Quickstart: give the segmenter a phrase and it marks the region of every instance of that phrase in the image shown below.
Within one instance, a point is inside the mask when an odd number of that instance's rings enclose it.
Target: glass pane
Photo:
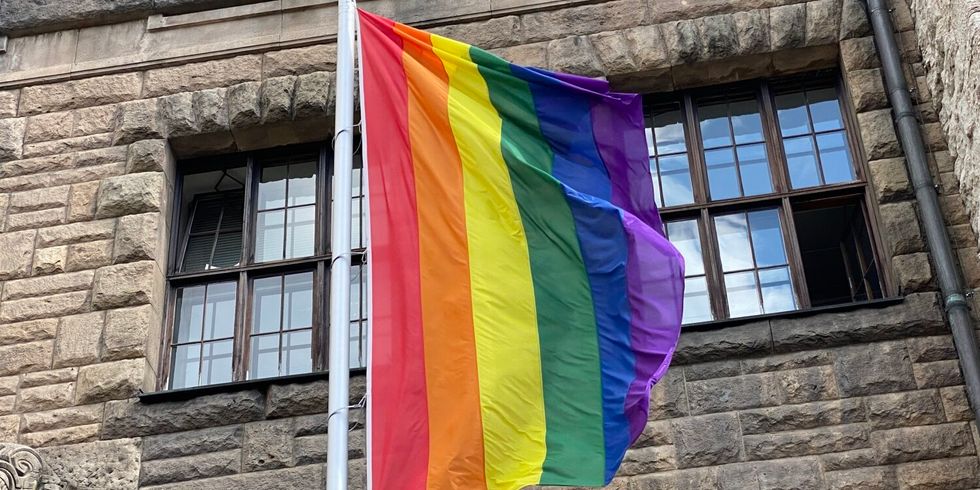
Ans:
[[[654,121],[657,153],[661,155],[686,151],[684,131],[680,110],[671,110],[654,115]]]
[[[210,268],[217,268],[230,267],[239,264],[240,260],[242,245],[242,236],[241,232],[221,232],[218,237],[214,252],[214,256]]]
[[[707,287],[706,278],[702,275],[701,277],[689,278],[685,279],[684,307],[682,323],[687,324],[713,320],[713,316],[711,311],[709,295]]]
[[[194,235],[188,236],[181,271],[187,272],[202,271],[209,268],[211,260],[211,256],[214,246],[215,235],[211,234],[206,234],[202,235]]]
[[[725,271],[743,270],[753,268],[753,263],[748,231],[744,213],[737,213],[728,215],[718,216],[714,218],[715,227],[723,269]]]
[[[759,270],[759,276],[763,301],[764,311],[767,313],[773,313],[797,309],[788,267],[781,267],[783,268]]]
[[[233,340],[225,340],[227,341],[208,342],[203,345],[202,370],[202,384],[214,384],[232,382],[232,358]]]
[[[291,208],[287,210],[288,215],[286,245],[286,258],[294,258],[310,256],[314,254],[315,234],[315,206],[305,206],[298,208]]]
[[[279,376],[279,334],[253,336],[251,342],[249,379]]]
[[[237,192],[234,196],[230,196],[225,201],[221,222],[221,230],[242,230],[243,217],[244,195]]]
[[[698,111],[700,120],[700,126],[703,145],[706,148],[713,148],[723,146],[730,146],[732,142],[729,125],[727,104],[718,104],[714,105],[708,105],[699,107]]]
[[[362,169],[357,167],[352,169],[352,196],[356,197],[363,195],[362,190]]]
[[[808,136],[785,139],[784,144],[792,187],[797,189],[807,187],[820,185],[820,176],[818,172],[816,159],[813,146],[812,138]]]
[[[312,328],[313,308],[313,272],[305,272],[307,273],[292,274],[285,276],[284,282],[285,292],[285,316],[283,329],[288,330],[304,328]]]
[[[737,147],[737,152],[739,163],[739,167],[745,196],[764,194],[772,192],[772,187],[771,178],[765,146],[762,144],[745,145]]]
[[[364,333],[362,329],[363,323],[358,321],[350,323],[350,333],[349,348],[350,364],[351,368],[357,368],[366,367],[367,362],[367,339],[363,337]]]
[[[774,209],[756,211],[748,214],[757,267],[763,267],[786,264],[786,258],[778,211]]]
[[[287,375],[307,373],[312,372],[312,337],[311,330],[303,330],[283,334],[283,355],[282,364],[284,372],[281,375]]]
[[[730,315],[733,318],[761,314],[762,310],[758,297],[756,280],[754,271],[725,274],[725,283]]]
[[[350,297],[350,301],[349,308],[351,321],[362,319],[361,304],[362,299],[361,296],[361,280],[363,269],[361,266],[352,266],[350,280],[351,280]]]
[[[351,210],[352,214],[351,221],[351,247],[355,249],[365,247],[361,229],[362,227],[364,216],[363,211],[363,198],[352,198]]]
[[[810,129],[805,103],[805,97],[801,91],[792,93],[777,95],[775,99],[780,129],[783,136],[794,136],[809,133]]]
[[[171,388],[175,389],[199,386],[200,356],[201,347],[200,344],[192,344],[175,347],[173,357],[173,373],[171,377]]]
[[[731,114],[731,121],[736,144],[753,143],[761,142],[764,140],[762,122],[759,113],[758,104],[756,100],[744,100],[730,103]]]
[[[738,180],[738,176],[735,164],[734,153],[731,148],[722,148],[724,149],[710,150],[705,151],[705,159],[708,171],[709,189],[710,198],[713,200],[719,200],[740,197],[740,193]]]
[[[285,207],[286,189],[287,166],[281,164],[280,166],[266,167],[262,169],[262,174],[259,185],[258,200],[258,210],[260,210]]]
[[[694,199],[687,154],[681,154],[672,156],[660,157],[660,175],[663,183],[664,201],[664,206],[670,206],[694,203]]]
[[[207,305],[204,322],[204,340],[216,339],[233,337],[234,333],[236,293],[237,284],[233,282],[212,284],[207,286]]]
[[[820,132],[844,128],[836,91],[834,88],[824,88],[826,89],[807,90],[807,98],[810,105],[810,111],[813,124],[815,131]]]
[[[856,179],[851,161],[845,133],[841,131],[832,133],[817,135],[816,139],[826,184],[854,181]]]
[[[256,235],[256,241],[255,258],[256,262],[263,262],[283,259],[284,222],[285,210],[274,211],[261,212],[257,214]]]
[[[281,312],[281,306],[282,300],[281,296],[282,276],[277,276],[254,279],[253,284],[253,299],[252,326],[251,330],[253,334],[275,332],[280,330]]]
[[[193,215],[193,223],[191,224],[190,233],[194,234],[204,232],[209,232],[217,229],[223,205],[222,199],[208,198],[197,202]]]
[[[311,162],[294,164],[288,166],[289,181],[288,196],[288,206],[293,206],[311,204],[316,203],[316,186],[315,163]]]
[[[178,288],[175,309],[176,313],[176,328],[175,343],[197,342],[201,340],[204,311],[205,286],[193,286],[195,287]]]
[[[653,137],[653,128],[644,128],[648,151],[648,156],[653,156],[656,154],[655,145]]]
[[[663,203],[661,194],[660,189],[660,176],[659,171],[657,167],[657,158],[650,158],[650,169],[652,178],[652,182],[655,196],[655,201],[659,207],[663,207]]]
[[[687,276],[703,275],[704,271],[701,242],[697,222],[697,220],[691,220],[668,222],[666,225],[668,238],[682,254],[685,260],[686,268],[685,272]]]

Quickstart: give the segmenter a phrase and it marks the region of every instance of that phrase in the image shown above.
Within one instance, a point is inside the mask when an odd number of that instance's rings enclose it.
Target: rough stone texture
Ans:
[[[137,394],[144,379],[144,369],[145,363],[143,359],[135,359],[99,364],[88,365],[79,369],[78,382],[76,386],[76,402],[80,404],[93,403],[127,398]]]
[[[101,182],[99,190],[96,217],[101,218],[141,213],[160,210],[165,198],[163,194],[166,189],[164,175],[158,172],[145,172],[108,178]]]
[[[96,272],[92,294],[92,303],[94,307],[103,309],[150,303],[154,299],[158,299],[161,285],[160,272],[154,261],[143,261],[116,265],[101,268]]]
[[[40,453],[53,472],[70,488],[86,488],[117,489],[136,488],[139,474],[140,462],[139,439],[120,439],[112,441],[103,441],[58,447],[40,449]]]
[[[140,73],[126,73],[114,75],[83,79],[54,84],[26,87],[22,89],[20,99],[19,114],[23,116],[105,104],[130,100],[139,97],[142,83],[142,77]]]

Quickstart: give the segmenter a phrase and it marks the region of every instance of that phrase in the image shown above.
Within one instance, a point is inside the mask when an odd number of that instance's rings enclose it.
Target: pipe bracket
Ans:
[[[945,308],[947,312],[956,307],[965,307],[969,310],[969,304],[967,300],[965,295],[960,293],[954,293],[947,296],[944,301]]]

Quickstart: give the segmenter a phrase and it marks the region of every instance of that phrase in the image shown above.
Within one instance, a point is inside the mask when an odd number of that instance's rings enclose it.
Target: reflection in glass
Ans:
[[[659,158],[660,166],[660,175],[663,187],[664,197],[664,205],[669,206],[693,203],[694,199],[688,160],[686,154],[666,156]]]
[[[856,174],[850,154],[838,95],[835,87],[809,88],[776,96],[779,122],[784,137],[783,141],[789,169],[792,188],[801,188],[852,181],[856,179]]]
[[[705,150],[705,162],[707,167],[709,188],[709,193],[712,200],[720,200],[738,197],[741,195],[739,187],[739,181],[735,161],[734,154],[731,148],[721,148],[723,149]]]
[[[731,122],[734,133],[736,144],[757,143],[763,141],[763,130],[761,118],[756,100],[745,100],[730,102],[731,118]]]
[[[179,288],[176,293],[176,333],[175,337],[176,343],[197,342],[201,340],[206,286]]]
[[[801,137],[784,139],[784,145],[790,176],[791,183],[793,188],[802,188],[820,185],[820,176],[814,151],[812,139],[809,135]]]
[[[307,373],[312,371],[312,330],[299,330],[301,331],[288,332],[283,334],[283,344],[282,363],[283,371],[280,375],[289,375]]]
[[[732,140],[728,117],[728,107],[726,103],[719,104],[699,106],[698,111],[702,141],[705,148],[715,148],[723,146],[732,146]]]
[[[209,340],[233,337],[234,333],[235,306],[237,293],[237,284],[233,282],[212,284],[207,287],[207,306],[205,310],[204,327],[204,340]]]
[[[253,350],[250,355],[250,378],[282,375],[309,372],[312,368],[313,283],[314,276],[312,271],[254,279],[253,283],[252,344]],[[282,351],[279,343],[281,333]]]
[[[281,286],[282,278],[277,276],[254,279],[253,285],[253,303],[251,332],[255,334],[279,331],[281,315]]]
[[[786,263],[786,257],[778,212],[775,208],[747,213],[749,222],[757,267],[766,267]]]
[[[350,317],[350,332],[349,343],[351,368],[365,367],[367,363],[367,339],[366,335],[367,299],[367,283],[365,279],[363,266],[356,265],[351,268]]]
[[[201,385],[224,383],[232,382],[232,358],[233,340],[216,341],[203,343],[203,355],[201,361],[202,365],[201,372]]]
[[[785,137],[794,136],[810,133],[811,131],[806,106],[805,95],[801,92],[794,92],[775,96],[775,101],[781,134]]]
[[[652,114],[647,120],[652,127],[645,129],[655,201],[660,206],[674,206],[693,203],[694,199],[691,177],[690,164],[688,159],[682,115],[679,104],[674,103],[651,110]]]
[[[280,334],[266,334],[268,335],[253,336],[251,341],[249,378],[254,379],[270,377],[274,377],[279,375],[279,348]]]
[[[256,262],[264,262],[276,260],[281,260],[283,257],[284,239],[284,232],[285,210],[277,210],[275,211],[267,211],[258,213],[256,227],[256,243],[255,258]]]
[[[764,269],[759,271],[759,275],[764,309],[765,313],[774,313],[793,310],[796,309],[796,303],[788,267],[781,267],[773,269]]]
[[[842,131],[816,135],[817,144],[826,182],[828,184],[854,181],[856,177],[851,161],[845,133]]]
[[[681,253],[685,261],[685,271],[688,276],[695,276],[704,274],[704,269],[701,244],[697,220],[689,220],[668,222],[666,225],[669,239]]]
[[[231,381],[231,348],[236,312],[237,282],[220,282],[206,285],[178,288],[176,292],[175,315],[175,325],[171,387],[180,388]]]
[[[718,239],[722,265],[724,272],[750,269],[754,266],[748,230],[744,213],[733,214],[718,216],[714,218],[716,233]]]
[[[316,222],[316,162],[302,162],[263,168],[259,189],[255,258],[256,262],[263,262],[312,256],[315,252]]]
[[[171,379],[171,387],[174,389],[199,386],[200,360],[200,355],[201,345],[195,344],[177,346],[174,350],[173,359],[173,369]]]
[[[772,192],[772,187],[771,178],[765,146],[762,144],[752,144],[737,147],[737,154],[743,187],[744,195],[748,196],[764,194]]]
[[[287,209],[286,253],[285,258],[297,258],[310,256],[314,254],[315,234],[315,206],[304,206],[302,207]]]
[[[755,274],[753,271],[725,274],[725,284],[730,316],[733,318],[761,314],[762,310],[759,300]]]
[[[288,195],[287,206],[295,206],[311,204],[316,203],[316,184],[315,165],[312,161],[307,163],[295,164],[289,165],[288,174],[289,174]]]
[[[656,153],[661,155],[666,154],[677,153],[686,151],[684,131],[680,110],[671,110],[654,115],[653,119],[656,142]]]
[[[284,330],[312,328],[313,306],[313,272],[287,275],[284,279],[285,296],[284,301]]]
[[[709,321],[713,319],[713,315],[711,311],[709,295],[705,276],[685,278],[685,284],[684,301],[682,323],[687,324]]]
[[[258,210],[274,209],[284,207],[286,202],[286,183],[288,168],[285,164],[279,166],[267,167],[262,169],[262,174],[259,185],[258,200]]]
[[[824,89],[808,90],[806,92],[813,124],[813,128],[815,132],[821,132],[839,129],[843,129],[843,121],[835,88],[822,88]]]

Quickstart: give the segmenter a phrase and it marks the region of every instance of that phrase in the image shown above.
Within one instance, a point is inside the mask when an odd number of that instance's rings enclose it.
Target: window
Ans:
[[[837,75],[811,74],[801,77],[747,83],[646,98],[647,141],[655,196],[665,223],[665,233],[684,255],[686,263],[684,325],[768,314],[882,298],[886,294],[874,236],[864,169],[854,145],[855,134]]]
[[[329,190],[329,154],[325,146],[304,146],[185,162],[181,165],[176,192],[169,278],[170,285],[167,317],[170,328],[164,355],[169,371],[162,385],[173,389],[306,373],[326,369],[327,313],[325,304],[331,255],[328,242]],[[361,173],[358,167],[354,172],[352,231],[351,366],[365,366],[366,287],[361,274],[364,248]]]

